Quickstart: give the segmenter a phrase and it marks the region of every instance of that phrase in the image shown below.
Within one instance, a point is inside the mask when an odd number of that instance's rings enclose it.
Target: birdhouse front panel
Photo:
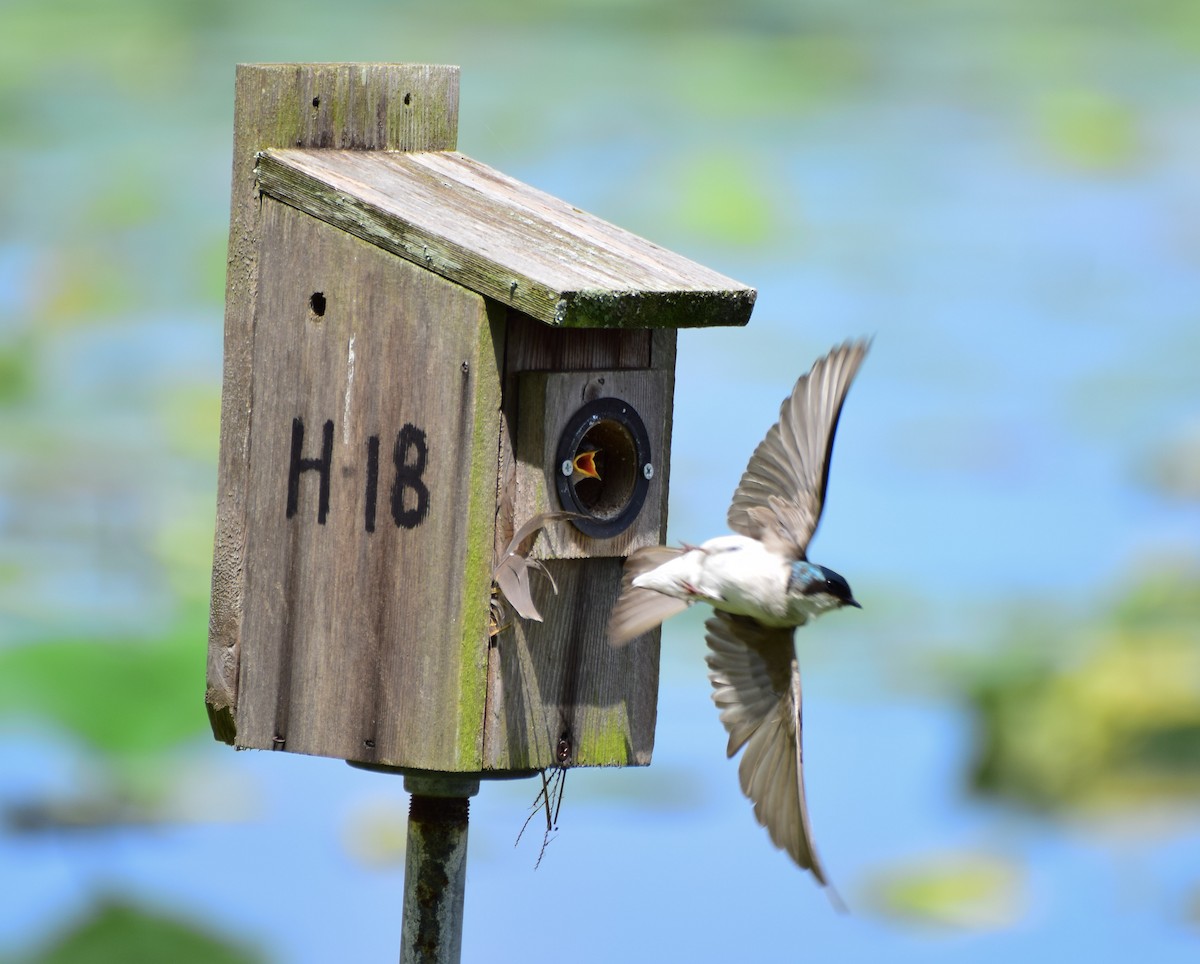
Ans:
[[[538,512],[561,510],[579,514],[572,524],[550,527],[532,549],[536,559],[622,557],[642,546],[659,544],[665,530],[668,453],[673,371],[649,369],[525,373],[519,380],[521,413],[542,413],[543,418],[522,417],[518,442],[518,517],[531,517]]]
[[[488,709],[484,751],[486,768],[512,771],[583,765],[648,765],[653,747],[657,705],[659,633],[650,633],[635,646],[619,650],[607,645],[607,619],[619,592],[624,551],[660,542],[665,534],[676,332],[670,329],[555,329],[512,309],[506,327],[500,499],[496,525],[497,551],[502,552],[521,525],[541,513],[569,511],[585,517],[547,523],[528,553],[545,567],[547,578],[530,575],[541,620],[521,619],[510,611],[497,628],[489,653]],[[557,481],[579,449],[596,452],[591,468],[613,489],[593,502],[586,489],[578,505],[562,497]],[[622,506],[633,508],[616,536],[600,539],[581,530],[579,524],[610,523],[625,512]],[[634,440],[630,412],[636,409],[646,426],[645,438]],[[636,456],[649,453],[650,473]]]
[[[254,388],[250,438],[245,603],[236,739],[238,745],[289,750],[399,766],[449,770],[479,770],[486,682],[488,606],[494,538],[494,505],[500,401],[498,347],[503,345],[503,314],[486,298],[266,197],[253,360]]]

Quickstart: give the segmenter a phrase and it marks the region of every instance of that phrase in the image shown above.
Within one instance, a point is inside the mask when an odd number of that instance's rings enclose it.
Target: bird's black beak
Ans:
[[[862,606],[855,599],[851,598],[851,599],[845,601],[843,605],[847,606],[851,606],[855,608],[862,609]]]

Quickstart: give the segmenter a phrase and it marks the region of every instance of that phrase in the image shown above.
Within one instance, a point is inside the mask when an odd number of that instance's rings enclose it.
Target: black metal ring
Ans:
[[[589,401],[570,417],[560,436],[553,468],[560,506],[583,517],[571,521],[583,534],[596,538],[611,538],[632,525],[644,504],[654,470],[649,439],[643,420],[633,405],[621,399],[607,397]],[[594,449],[598,479],[583,477],[575,469],[575,461],[580,454]]]

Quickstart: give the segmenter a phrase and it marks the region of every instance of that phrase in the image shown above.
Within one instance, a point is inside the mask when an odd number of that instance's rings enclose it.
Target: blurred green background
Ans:
[[[646,771],[571,773],[557,835],[535,874],[538,840],[514,842],[537,790],[531,781],[485,788],[473,805],[464,959],[497,961],[797,958],[827,960],[1193,959],[1200,948],[1200,49],[1200,6],[1186,0],[913,0],[762,0],[343,2],[113,0],[107,4],[6,0],[0,12],[0,584],[0,961],[293,961],[393,959],[398,942],[405,798],[398,782],[323,760],[233,752],[208,738],[203,674],[215,485],[234,65],[241,61],[396,60],[461,64],[460,150],[760,289],[748,329],[680,334],[670,535],[692,541],[720,533],[736,478],[796,377],[830,344],[861,333],[877,339],[845,410],[816,558],[846,574],[866,608],[804,629],[806,761],[816,843],[853,914],[841,918],[753,825],[708,697],[698,613],[667,629],[656,763]]]

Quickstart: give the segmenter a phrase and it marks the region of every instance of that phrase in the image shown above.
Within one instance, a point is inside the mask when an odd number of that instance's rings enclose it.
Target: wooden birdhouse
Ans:
[[[679,327],[745,324],[755,292],[456,152],[458,68],[405,65],[253,65],[238,68],[217,523],[206,701],[216,737],[237,746],[284,750],[407,769],[496,775],[558,766],[647,764],[653,746],[658,674],[657,637],[618,651],[606,645],[606,627],[626,554],[665,536],[676,334]],[[518,528],[540,513],[567,511],[574,517],[545,523],[530,552],[554,581],[532,572],[533,597],[544,621],[522,618],[495,588],[494,570]]]

